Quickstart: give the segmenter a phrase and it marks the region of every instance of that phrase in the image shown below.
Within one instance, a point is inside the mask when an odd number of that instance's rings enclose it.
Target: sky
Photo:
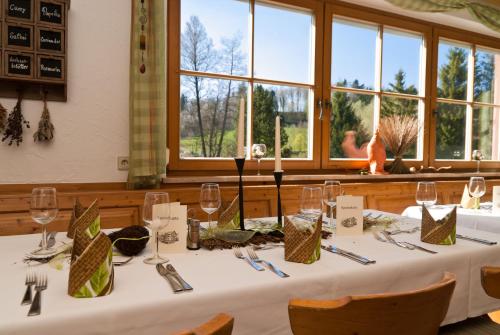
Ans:
[[[313,35],[314,31],[313,17],[310,13],[274,7],[257,3],[255,10],[255,67],[254,76],[260,78],[313,84],[311,67]],[[332,83],[345,79],[351,82],[355,79],[370,87],[374,87],[376,27],[337,21],[333,22]],[[216,48],[221,48],[221,38],[232,38],[236,33],[242,37],[242,53],[249,55],[249,17],[250,7],[247,0],[183,0],[181,10],[181,26],[183,31],[190,16],[196,15],[204,25]],[[385,28],[384,36],[382,84],[384,88],[394,80],[394,76],[401,67],[406,73],[406,83],[418,87],[419,77],[419,60],[422,41],[420,36],[407,34]]]

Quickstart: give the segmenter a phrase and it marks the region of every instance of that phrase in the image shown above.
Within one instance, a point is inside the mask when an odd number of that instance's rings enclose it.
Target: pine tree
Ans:
[[[397,98],[385,97],[382,100],[381,113],[382,117],[398,114],[396,115],[416,115],[418,108],[418,100]],[[389,83],[389,88],[385,91],[400,93],[416,95],[418,92],[414,85],[406,86],[406,74],[401,68],[396,74],[394,79],[394,83]]]
[[[261,85],[257,85],[254,90],[253,103],[254,112],[253,121],[253,143],[261,143],[266,145],[268,154],[266,155],[270,157],[274,156],[275,132],[275,119],[278,114],[278,104],[276,95],[273,90],[267,90]],[[280,128],[281,132],[280,133],[281,137],[280,141],[282,149],[288,141],[288,136],[284,128],[284,123],[281,119]],[[284,157],[288,156],[285,151],[281,154]]]

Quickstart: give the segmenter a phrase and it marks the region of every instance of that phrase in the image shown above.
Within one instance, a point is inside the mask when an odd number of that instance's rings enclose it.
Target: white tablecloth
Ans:
[[[167,282],[157,274],[154,266],[143,264],[143,256],[137,257],[128,265],[115,268],[115,288],[110,296],[92,299],[75,299],[67,295],[68,266],[62,272],[44,265],[37,267],[48,274],[49,286],[43,296],[41,316],[27,317],[28,307],[19,305],[25,288],[24,281],[27,266],[21,261],[23,254],[38,243],[40,235],[9,236],[0,238],[1,295],[0,314],[0,334],[73,334],[165,334],[202,323],[217,313],[225,312],[235,316],[234,334],[290,334],[287,306],[290,297],[330,299],[352,294],[365,294],[400,291],[421,288],[440,279],[445,270],[457,275],[457,284],[444,325],[500,309],[500,300],[489,298],[481,289],[479,270],[484,264],[500,266],[500,245],[488,246],[462,240],[453,246],[424,245],[440,253],[433,255],[419,251],[411,251],[389,244],[376,241],[371,234],[355,237],[335,237],[333,241],[340,247],[377,260],[377,264],[365,266],[322,250],[321,260],[311,265],[284,262],[283,248],[259,251],[261,257],[273,262],[292,277],[283,279],[269,271],[257,272],[242,260],[236,259],[231,251],[192,251],[185,254],[168,255],[173,265],[194,288],[193,292],[173,294]],[[500,242],[500,235],[458,227],[461,233]],[[396,239],[419,243],[419,232],[411,235],[396,235]],[[406,225],[416,225],[418,221],[406,218]]]
[[[457,206],[457,225],[463,227],[491,232],[498,234],[500,234],[500,214],[492,212],[491,203],[482,203],[480,209],[465,209]],[[430,208],[429,211],[433,217],[437,219],[445,216],[455,205],[441,205]],[[412,206],[405,209],[402,215],[413,218],[421,219],[422,212],[420,206]]]

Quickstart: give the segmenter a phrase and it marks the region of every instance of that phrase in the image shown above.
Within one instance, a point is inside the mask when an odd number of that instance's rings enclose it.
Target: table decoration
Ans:
[[[238,191],[239,217],[239,226],[241,230],[245,230],[244,219],[244,201],[243,182],[242,178],[245,161],[244,139],[245,131],[244,121],[245,115],[245,103],[244,98],[240,98],[240,105],[238,122],[237,145],[237,156],[234,158],[236,165],[239,178]]]
[[[374,217],[370,214],[368,214],[363,216],[363,230],[367,230],[373,227],[380,226],[381,226],[385,229],[389,227],[393,223],[397,222],[397,219],[393,217],[381,215],[376,217]]]
[[[237,195],[231,202],[223,211],[219,216],[217,227],[228,229],[240,229],[239,201],[239,195]]]
[[[93,238],[99,233],[100,229],[100,218],[98,200],[99,199],[95,199],[89,207],[79,216],[76,219],[72,224],[70,223],[68,234],[69,234],[70,229],[73,234],[69,238],[74,238],[75,234],[77,230],[83,231],[87,231],[89,235]],[[76,200],[74,210],[77,215],[81,209],[78,204],[80,203]]]
[[[280,189],[282,181],[283,175],[283,171],[274,171],[273,173],[277,189],[277,219],[278,225],[281,229],[283,227],[283,223],[282,218],[283,218],[281,200]]]
[[[379,127],[377,129],[367,146],[368,161],[370,169],[370,174],[378,175],[383,174],[388,174],[384,169],[384,164],[386,160],[386,155],[385,146],[382,142],[379,135]]]
[[[86,209],[83,207],[79,200],[79,198],[76,198],[73,205],[71,218],[70,219],[67,231],[67,237],[72,238],[74,237],[75,229],[75,228],[74,224],[79,217],[84,213]]]
[[[426,206],[424,204],[422,207],[422,218],[421,237],[421,241],[427,243],[443,245],[452,245],[456,243],[456,215],[457,207],[455,206],[452,211],[447,214],[443,219],[436,220],[431,216]]]
[[[133,256],[137,255],[143,251],[147,244],[149,240],[149,231],[145,227],[137,225],[132,225],[111,233],[108,236],[113,244],[118,250],[122,254],[126,256]]]
[[[310,264],[320,259],[322,220],[320,215],[315,223],[308,220],[304,220],[296,217],[285,216],[284,228],[285,240],[285,261]]]
[[[241,158],[234,158],[236,164],[239,177],[238,192],[239,215],[239,226],[241,230],[245,230],[244,219],[244,200],[243,183],[242,176],[245,162],[245,158],[243,157]]]
[[[470,196],[468,187],[466,184],[464,187],[464,191],[462,196],[460,204],[462,208],[468,209],[472,209],[477,207],[478,206],[477,199]]]

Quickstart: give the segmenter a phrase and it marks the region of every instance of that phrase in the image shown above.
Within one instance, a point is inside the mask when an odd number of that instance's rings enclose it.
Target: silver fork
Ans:
[[[280,277],[283,278],[289,277],[289,275],[280,270],[280,269],[276,267],[270,262],[259,258],[254,250],[250,248],[246,248],[247,252],[249,256],[254,262],[266,264],[272,271]]]
[[[28,271],[26,275],[25,286],[26,284],[26,290],[22,300],[21,305],[26,305],[31,304],[32,300],[32,285],[35,285],[36,281],[36,276],[33,272],[32,270],[28,269]]]
[[[36,293],[35,296],[28,313],[28,316],[32,316],[39,315],[41,312],[41,292],[47,288],[47,285],[48,281],[47,276],[44,274],[37,276],[37,278],[35,288]]]
[[[252,266],[255,270],[260,271],[264,271],[264,268],[259,265],[255,262],[249,258],[244,256],[241,251],[240,248],[236,247],[232,249],[234,253],[237,258],[246,260],[248,264]]]
[[[395,242],[390,241],[384,233],[385,232],[382,232],[387,239],[382,238],[376,231],[372,231],[373,236],[379,241],[386,243],[391,243],[403,248],[411,250],[415,249],[414,248],[414,247],[392,240]]]

